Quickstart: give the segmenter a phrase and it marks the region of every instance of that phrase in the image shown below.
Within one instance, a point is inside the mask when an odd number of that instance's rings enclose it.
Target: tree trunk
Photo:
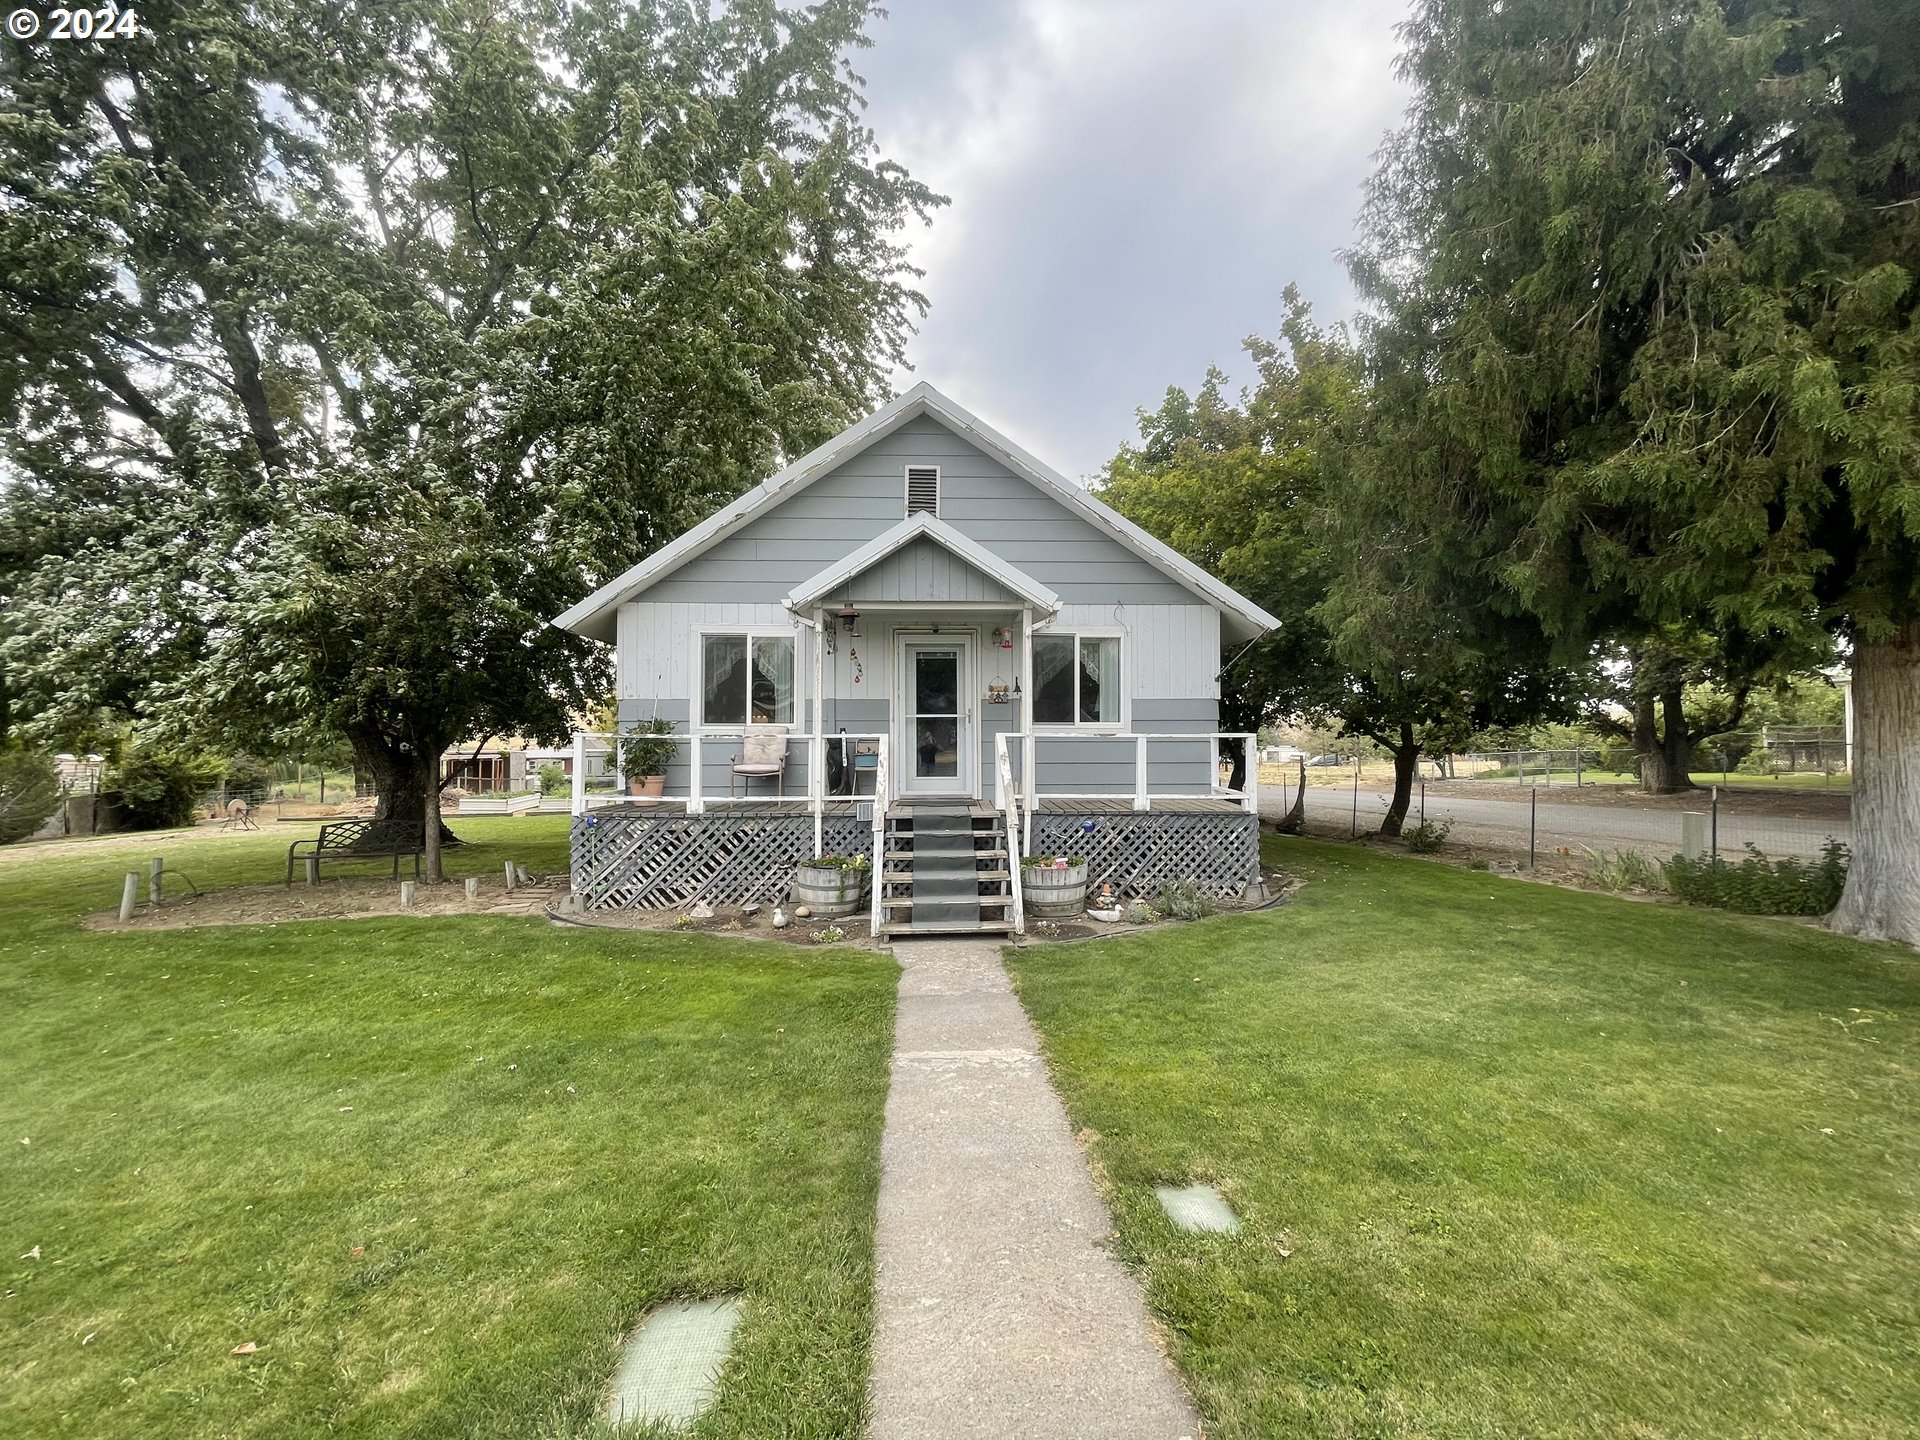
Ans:
[[[1298,781],[1293,801],[1287,812],[1275,826],[1277,833],[1298,835],[1304,833],[1305,808],[1304,793],[1307,782],[1305,757],[1298,759]]]
[[[1659,695],[1650,687],[1636,687],[1633,706],[1632,741],[1639,764],[1643,792],[1663,796],[1692,788],[1688,769],[1689,757],[1684,720],[1684,696],[1673,687],[1666,687]],[[1664,711],[1664,733],[1659,722]]]
[[[438,746],[423,754],[427,747],[400,749],[400,744],[373,726],[349,727],[347,737],[353,749],[356,773],[366,775],[374,784],[376,796],[374,819],[404,822],[425,821],[429,813],[438,820]],[[427,836],[429,852],[424,861],[427,867],[437,867],[437,849],[447,840],[456,839],[441,822]],[[431,812],[422,807],[427,785],[435,786]]]
[[[1399,728],[1399,743],[1392,747],[1394,766],[1394,791],[1378,834],[1385,836],[1399,836],[1410,806],[1414,783],[1417,778],[1419,758],[1422,748],[1416,738],[1411,724],[1403,722]]]
[[[442,867],[442,826],[440,820],[440,802],[442,786],[437,763],[424,768],[421,796],[424,849],[422,858],[425,883],[431,884],[440,883],[444,878]]]
[[[1909,622],[1891,642],[1856,643],[1853,660],[1852,811],[1854,842],[1845,890],[1828,923],[1834,931],[1870,939],[1890,939],[1920,946],[1920,622]]]

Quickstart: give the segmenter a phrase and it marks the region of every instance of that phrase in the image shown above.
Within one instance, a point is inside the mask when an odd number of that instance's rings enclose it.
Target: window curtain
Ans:
[[[1119,639],[1110,638],[1083,638],[1080,643],[1081,662],[1079,720],[1084,723],[1117,724],[1120,719]]]
[[[792,636],[771,636],[754,639],[754,675],[750,722],[756,724],[792,724],[794,711],[795,644]]]

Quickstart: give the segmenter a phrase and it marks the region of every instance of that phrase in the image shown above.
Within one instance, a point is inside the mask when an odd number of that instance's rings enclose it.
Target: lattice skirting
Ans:
[[[1258,877],[1258,829],[1256,817],[1242,813],[1109,813],[1081,815],[1049,812],[1033,816],[1033,855],[1086,855],[1090,886],[1109,881],[1125,896],[1149,898],[1170,882],[1186,880],[1219,899],[1236,898]],[[1085,821],[1093,821],[1091,834],[1082,829]]]
[[[749,814],[737,810],[692,816],[602,813],[574,817],[571,828],[571,884],[590,908],[679,908],[699,900],[722,905],[784,899],[794,862],[813,855],[813,818],[806,814]],[[827,815],[821,824],[824,853],[845,854],[871,852],[872,824],[853,815]]]

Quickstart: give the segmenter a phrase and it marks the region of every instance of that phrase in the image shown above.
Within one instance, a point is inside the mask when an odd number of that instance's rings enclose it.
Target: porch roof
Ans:
[[[923,539],[941,547],[1015,597],[1051,615],[1060,609],[1060,599],[1052,590],[930,513],[921,512],[909,517],[860,548],[843,557],[800,584],[785,597],[784,605],[795,612],[816,604],[844,588],[894,554]],[[938,603],[939,597],[929,597],[926,603]]]

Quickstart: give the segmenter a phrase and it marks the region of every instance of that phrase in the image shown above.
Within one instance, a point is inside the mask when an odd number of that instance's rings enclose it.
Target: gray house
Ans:
[[[1088,857],[1093,878],[1139,894],[1187,878],[1227,896],[1256,879],[1255,794],[1223,788],[1218,704],[1222,659],[1278,622],[924,383],[764,482],[567,611],[555,624],[615,645],[620,728],[664,716],[679,739],[662,800],[643,802],[575,787],[574,886],[593,905],[662,905],[774,895],[780,868],[812,853],[872,853],[876,930],[1020,928],[1019,857],[1069,852]],[[970,830],[979,884],[935,885],[929,875],[934,830]]]

